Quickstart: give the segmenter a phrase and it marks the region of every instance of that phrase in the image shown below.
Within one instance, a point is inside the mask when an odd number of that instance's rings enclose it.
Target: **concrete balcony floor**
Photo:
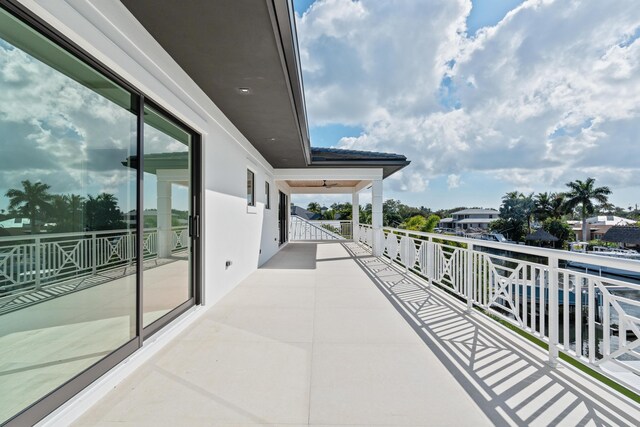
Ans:
[[[191,326],[77,420],[76,426],[109,426],[364,425],[458,426],[467,425],[636,425],[640,417],[640,406],[621,396],[569,366],[548,367],[546,352],[478,313],[467,315],[464,306],[437,288],[426,289],[425,283],[374,257],[357,244],[351,243],[295,243],[288,246],[243,282]]]

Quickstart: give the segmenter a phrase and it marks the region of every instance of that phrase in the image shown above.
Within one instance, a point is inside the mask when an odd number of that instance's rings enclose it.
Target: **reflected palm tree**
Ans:
[[[38,232],[37,219],[44,213],[51,209],[52,196],[48,191],[51,186],[38,182],[33,183],[29,180],[25,180],[21,182],[23,189],[11,189],[7,191],[5,195],[10,199],[9,206],[9,210],[16,210],[21,214],[27,216],[30,220],[31,234]]]

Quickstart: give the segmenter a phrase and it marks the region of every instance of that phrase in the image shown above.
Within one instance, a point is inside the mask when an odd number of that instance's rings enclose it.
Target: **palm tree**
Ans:
[[[10,199],[9,206],[9,210],[16,209],[22,214],[27,216],[30,220],[31,232],[33,235],[37,230],[36,219],[51,208],[50,204],[52,197],[48,192],[51,186],[39,182],[33,183],[29,180],[25,180],[21,182],[24,190],[14,189],[9,189],[5,195]]]
[[[582,239],[588,241],[589,239],[589,231],[587,227],[587,216],[595,211],[593,200],[601,204],[608,203],[608,196],[612,191],[607,187],[594,187],[595,178],[587,178],[586,181],[576,180],[566,184],[570,190],[567,194],[566,206],[570,209],[580,208],[579,210],[582,221]]]
[[[321,212],[321,207],[319,203],[315,202],[310,202],[307,207],[307,210],[311,212],[320,214]]]
[[[561,192],[559,193],[554,193],[551,195],[552,217],[558,219],[562,218],[567,213],[566,198],[566,194]]]
[[[72,231],[81,231],[83,227],[83,223],[82,219],[83,215],[83,209],[84,203],[86,199],[80,195],[74,194],[68,194],[67,199],[71,215],[71,227]]]
[[[552,197],[554,196],[546,192],[542,193],[538,193],[535,197],[535,206],[534,213],[536,217],[540,222],[544,222],[547,218],[552,217],[553,213]]]

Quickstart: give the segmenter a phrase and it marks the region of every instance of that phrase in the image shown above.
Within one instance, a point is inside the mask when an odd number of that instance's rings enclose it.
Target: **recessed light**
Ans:
[[[236,91],[241,94],[243,95],[247,95],[252,93],[251,88],[247,87],[238,87],[240,88],[236,88]]]
[[[269,141],[273,142],[277,140],[277,138],[273,137],[269,138],[268,137],[268,141]]]

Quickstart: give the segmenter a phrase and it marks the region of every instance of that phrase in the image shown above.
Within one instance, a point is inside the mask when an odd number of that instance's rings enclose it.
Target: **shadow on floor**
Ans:
[[[276,254],[260,267],[260,269],[316,269],[317,248],[318,244],[316,243],[297,243],[293,244],[289,244],[283,248]]]
[[[368,250],[356,243],[342,244],[354,260],[365,272],[489,418],[496,425],[638,425],[637,412],[624,413],[624,405],[633,406],[620,399],[605,386],[591,379],[576,379],[580,374],[564,364],[554,369],[545,363],[543,350],[535,349],[522,338],[514,337],[480,313],[467,314],[464,305],[443,291],[425,282],[384,258],[373,257]],[[622,402],[617,410],[614,402]]]

